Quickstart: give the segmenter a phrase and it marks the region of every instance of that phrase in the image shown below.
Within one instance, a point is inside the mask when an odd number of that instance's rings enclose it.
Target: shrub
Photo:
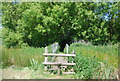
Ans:
[[[89,79],[93,78],[94,73],[96,72],[99,66],[98,60],[94,57],[87,57],[80,55],[82,54],[77,54],[76,58],[75,59],[76,64],[75,68],[76,76],[77,79]]]
[[[18,32],[13,32],[13,31],[6,28],[3,28],[3,32],[4,30],[3,34],[2,38],[3,36],[3,41],[7,48],[14,47],[20,47],[28,45],[24,43],[23,44],[22,35]]]

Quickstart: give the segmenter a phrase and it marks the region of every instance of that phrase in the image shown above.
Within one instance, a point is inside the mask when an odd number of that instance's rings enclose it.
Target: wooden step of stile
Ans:
[[[64,66],[72,66],[76,64],[74,63],[66,63],[54,62],[45,62],[42,64],[47,65],[52,65],[59,66],[57,65]]]

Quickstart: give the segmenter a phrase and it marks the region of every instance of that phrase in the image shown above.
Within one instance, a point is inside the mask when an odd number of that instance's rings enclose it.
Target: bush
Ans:
[[[71,44],[70,49],[71,52],[74,48],[74,50],[75,52],[80,54],[84,56],[88,56],[91,57],[92,56],[93,57],[94,56],[99,59],[99,60],[108,64],[111,66],[115,66],[113,67],[118,68],[118,44],[112,45],[106,45],[100,46],[96,46],[89,44],[73,43],[75,44]]]
[[[11,30],[4,28],[3,29],[4,33],[3,31],[3,41],[7,48],[14,47],[18,47],[27,46],[27,44],[23,43],[22,36],[19,32],[14,32]]]
[[[82,54],[77,54],[76,58],[75,59],[76,64],[75,68],[76,76],[77,79],[89,79],[93,78],[94,74],[97,70],[99,68],[99,64],[97,59],[94,57],[87,57],[80,55]]]

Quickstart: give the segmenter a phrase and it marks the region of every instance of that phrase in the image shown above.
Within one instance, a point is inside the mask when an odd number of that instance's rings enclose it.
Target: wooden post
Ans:
[[[69,46],[70,45],[66,44],[66,52],[68,55],[69,49],[68,51]]]
[[[72,58],[72,63],[76,62],[75,61],[75,58],[73,56]],[[71,71],[74,72],[74,67],[72,67]],[[75,51],[73,49],[72,54],[75,54]]]
[[[45,72],[46,71],[48,70],[47,65],[44,66],[44,67]],[[45,64],[47,61],[47,56],[45,56]]]
[[[70,45],[66,44],[66,51],[67,55],[68,53],[69,49],[68,51],[69,46]],[[68,58],[68,64],[69,62],[69,56]]]
[[[72,63],[76,62],[75,61],[74,57],[72,57]],[[73,49],[72,54],[75,54],[75,51]]]
[[[45,53],[48,53],[48,49],[49,48],[45,47]]]
[[[49,57],[45,56],[45,61],[43,62],[47,63],[48,58]],[[48,53],[48,50],[46,46],[45,49],[45,53]],[[47,69],[47,65],[45,65],[44,70],[47,71],[48,67]]]
[[[58,67],[58,75],[61,75],[61,64],[59,64]]]
[[[45,48],[45,52],[47,55],[48,51],[47,47],[45,47]],[[45,56],[45,62],[47,62],[48,58],[49,57]]]

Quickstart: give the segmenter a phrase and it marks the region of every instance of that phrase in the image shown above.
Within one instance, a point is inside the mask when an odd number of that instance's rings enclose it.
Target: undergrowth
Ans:
[[[117,53],[118,49],[117,50],[118,45],[100,46],[95,46],[88,44],[90,45],[75,43],[73,45],[72,43],[70,47],[69,48],[69,53],[70,53],[74,50],[76,52],[75,63],[76,61],[76,66],[74,67],[75,73],[74,78],[79,79],[116,79],[117,77],[116,69],[118,65],[118,57]],[[25,67],[29,67],[29,68],[37,71],[40,67],[41,70],[43,70],[43,65],[41,68],[42,63],[44,60],[44,55],[43,57],[44,49],[45,48],[37,48],[29,47],[25,47],[23,48],[12,48],[8,49],[6,48],[2,48],[2,63],[1,61],[2,68],[5,68],[10,66]],[[51,52],[51,48],[49,45],[48,48],[49,52]],[[64,52],[66,51],[65,49]],[[59,51],[58,52],[59,54]]]
[[[43,62],[44,58],[42,54],[44,50],[44,48],[36,48],[30,47],[26,47],[21,49],[15,48],[17,49],[13,48],[7,49],[8,48],[3,48],[2,51],[2,66],[3,68],[6,67],[13,65],[21,67],[27,67],[31,66],[32,61],[31,63],[32,59],[33,59],[39,63],[37,64],[41,64]]]

